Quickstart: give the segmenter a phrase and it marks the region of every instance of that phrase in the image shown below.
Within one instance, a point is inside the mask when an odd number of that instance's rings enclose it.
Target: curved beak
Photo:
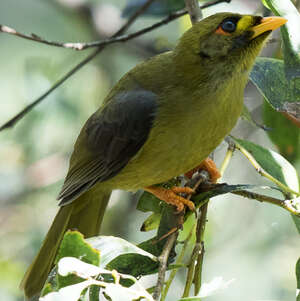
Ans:
[[[271,16],[273,17],[268,17],[262,18],[261,23],[252,27],[251,29],[254,33],[251,39],[253,39],[258,36],[268,31],[272,31],[276,29],[285,24],[288,20],[282,17]]]

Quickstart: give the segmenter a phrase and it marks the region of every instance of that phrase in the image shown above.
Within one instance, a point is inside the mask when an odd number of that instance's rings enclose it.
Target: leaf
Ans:
[[[286,185],[293,190],[297,192],[299,191],[299,182],[297,173],[295,169],[287,160],[277,153],[271,150],[262,147],[249,141],[234,138],[237,142],[243,146],[248,152],[250,152],[255,159],[263,169],[271,175],[282,183]],[[295,223],[299,233],[300,233],[300,226],[299,228],[300,219],[299,217],[292,215],[292,219],[293,219]]]
[[[234,192],[251,189],[259,188],[268,189],[272,189],[272,187],[266,186],[262,186],[246,184],[231,185],[225,184],[227,183],[224,183],[220,184],[215,184],[209,185],[206,187],[201,187],[201,189],[207,190],[209,191],[205,191],[198,194],[192,198],[193,200],[197,204],[207,199],[213,198],[213,197],[224,194],[232,192]]]
[[[218,293],[222,290],[226,289],[236,280],[234,279],[233,279],[226,281],[223,280],[223,277],[215,277],[208,283],[203,283],[200,290],[199,294],[196,296],[184,298],[183,298],[178,301],[199,301],[203,300],[202,298],[214,295]]]
[[[254,66],[250,74],[250,79],[256,86],[260,92],[266,99],[269,103],[275,110],[289,115],[293,120],[295,124],[300,123],[300,114],[299,110],[300,102],[300,79],[288,80],[285,78],[284,64],[282,60],[275,59],[269,58],[257,58]]]
[[[267,131],[267,134],[271,140],[277,147],[280,153],[291,162],[293,162],[300,158],[300,130],[291,123],[283,114],[279,114],[266,102],[264,102],[263,107],[263,118],[264,122],[268,127],[273,128],[269,131]]]
[[[272,130],[264,125],[259,124],[257,121],[255,121],[251,113],[248,109],[244,103],[241,118],[247,121],[252,125],[259,128],[264,130],[267,131]]]
[[[100,254],[97,250],[92,248],[84,239],[82,234],[78,231],[74,231],[69,230],[65,234],[59,248],[55,261],[56,265],[63,257],[72,257],[79,258],[83,261],[90,264],[97,266],[100,264]],[[45,287],[42,292],[42,295],[47,294],[49,291],[59,289],[72,284],[81,282],[82,280],[81,278],[75,275],[62,276],[58,274],[54,273],[50,273],[47,281]]]
[[[158,265],[157,258],[152,254],[143,250],[143,249],[132,244],[123,239],[111,236],[97,236],[99,237],[90,238],[87,240],[90,244],[101,252],[101,267],[104,267],[110,270],[117,270],[117,271],[125,274],[129,274],[136,277],[142,275],[150,274],[154,272]]]
[[[293,220],[295,224],[299,234],[300,234],[300,218],[294,215],[292,215]]]
[[[84,289],[93,284],[95,284],[95,280],[91,279],[76,284],[70,285],[60,289],[58,292],[52,292],[43,297],[42,297],[38,300],[43,301],[64,301],[66,300],[71,301],[78,301]]]
[[[255,159],[263,169],[275,178],[295,191],[299,191],[298,175],[295,169],[287,160],[277,153],[269,149],[267,149],[250,141],[234,138],[237,142],[249,152],[250,152]]]
[[[93,247],[101,252],[101,260],[100,267],[105,267],[114,259],[121,255],[130,254],[134,253],[148,258],[153,261],[157,261],[157,258],[153,255],[134,245],[123,239],[117,237],[111,236],[98,236],[91,238],[85,240],[93,246]]]
[[[57,263],[61,258],[66,257],[72,257],[79,258],[83,261],[97,266],[100,264],[100,254],[98,250],[94,248],[88,243],[86,241],[81,233],[77,231],[73,231],[69,230],[65,234],[60,246],[55,262]]]
[[[266,0],[264,1],[273,12],[275,15],[284,17],[289,20],[285,25],[281,27],[281,31],[283,43],[283,48],[285,68],[285,72],[288,79],[292,79],[300,76],[300,58],[298,54],[300,51],[300,37],[299,33],[300,23],[300,15],[298,11],[294,5],[290,0]]]
[[[86,263],[74,257],[63,257],[58,263],[58,273],[62,276],[66,276],[73,273],[77,275],[82,278],[86,279],[92,276],[95,276],[101,273],[108,273],[110,272],[106,270],[94,265]]]
[[[137,206],[137,210],[139,210],[143,212],[150,212],[159,213],[161,212],[163,208],[161,205],[161,200],[160,200],[152,194],[146,191],[140,196]]]
[[[160,222],[161,216],[161,214],[159,213],[153,213],[145,220],[141,228],[141,231],[144,232],[150,231],[158,228]]]

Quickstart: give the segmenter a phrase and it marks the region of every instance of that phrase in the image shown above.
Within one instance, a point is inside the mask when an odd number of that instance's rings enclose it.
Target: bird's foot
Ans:
[[[186,205],[191,211],[195,211],[195,206],[193,202],[177,194],[181,193],[190,194],[188,195],[195,193],[195,192],[192,188],[188,187],[179,187],[175,186],[169,189],[161,187],[155,186],[150,186],[143,189],[151,193],[161,200],[162,200],[169,204],[176,206],[178,212],[180,212],[184,210],[184,206]]]
[[[194,173],[200,170],[205,170],[209,173],[211,181],[214,183],[218,182],[217,181],[221,176],[221,175],[215,164],[213,160],[209,158],[206,158],[200,165],[195,168],[194,168],[186,173],[185,172],[185,176],[191,179]]]

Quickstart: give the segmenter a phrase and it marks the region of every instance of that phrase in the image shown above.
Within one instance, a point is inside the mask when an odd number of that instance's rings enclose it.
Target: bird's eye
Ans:
[[[221,27],[225,32],[231,33],[235,31],[237,26],[236,21],[234,20],[226,20],[222,22]]]

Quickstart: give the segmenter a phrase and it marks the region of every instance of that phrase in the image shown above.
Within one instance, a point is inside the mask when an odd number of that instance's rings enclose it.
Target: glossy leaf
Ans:
[[[160,222],[161,216],[161,214],[159,213],[153,213],[145,220],[141,228],[141,231],[145,232],[153,230],[158,228]]]
[[[263,118],[265,125],[272,129],[266,133],[272,141],[277,147],[280,153],[291,162],[294,162],[298,159],[300,159],[300,131],[287,117],[282,114],[278,114],[267,102],[264,102],[263,107]]]
[[[101,256],[101,260],[100,267],[105,267],[113,260],[120,256],[128,254],[136,254],[141,256],[146,257],[152,261],[157,261],[157,258],[151,254],[121,238],[110,236],[100,236],[87,239],[87,242],[91,244],[94,248],[100,251]]]
[[[294,167],[283,157],[277,153],[269,149],[267,149],[261,146],[249,141],[235,138],[236,141],[249,152],[250,152],[263,169],[273,176],[275,178],[295,191],[299,191],[298,175]]]
[[[161,213],[161,212],[163,208],[161,205],[161,200],[160,200],[152,194],[146,191],[140,196],[137,206],[137,210],[139,210],[143,212],[148,212]]]
[[[264,0],[264,1],[274,14],[280,16],[285,17],[288,21],[285,25],[281,27],[281,31],[283,43],[284,56],[285,68],[285,72],[288,79],[292,79],[300,76],[300,58],[298,54],[300,51],[300,37],[299,33],[300,23],[300,15],[298,11],[294,5],[291,0]]]
[[[282,60],[275,59],[269,58],[258,58],[254,66],[250,75],[250,79],[256,86],[261,93],[275,110],[287,114],[292,117],[296,126],[298,121],[300,127],[300,79],[288,80],[285,75],[284,64]]]

